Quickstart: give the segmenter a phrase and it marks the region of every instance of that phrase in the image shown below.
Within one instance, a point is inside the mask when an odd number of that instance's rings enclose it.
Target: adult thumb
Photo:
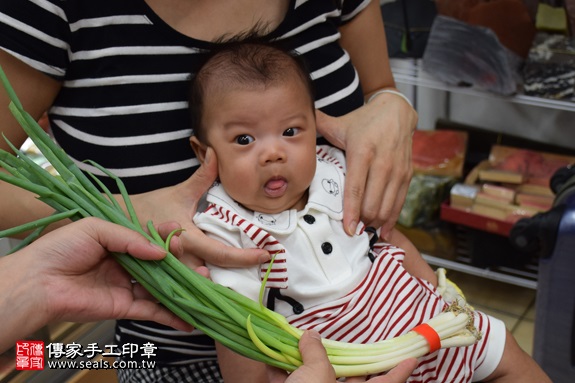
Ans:
[[[332,144],[341,149],[345,151],[345,133],[344,124],[342,123],[343,117],[336,118],[328,115],[316,109],[316,121],[318,132],[326,139]]]
[[[325,349],[321,341],[321,337],[318,332],[311,330],[306,330],[300,339],[299,343],[299,347],[304,365],[311,369],[316,370],[318,374],[330,376],[331,381],[335,380],[335,373],[330,363]]]
[[[217,178],[218,174],[217,158],[212,148],[208,147],[202,163],[189,180],[190,192],[192,197],[196,200],[200,199],[205,192],[209,189]]]

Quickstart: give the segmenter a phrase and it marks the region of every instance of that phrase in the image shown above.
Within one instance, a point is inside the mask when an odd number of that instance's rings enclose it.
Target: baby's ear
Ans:
[[[204,162],[207,150],[207,146],[203,144],[198,140],[196,136],[191,136],[190,139],[190,143],[197,157],[201,164],[205,163]]]

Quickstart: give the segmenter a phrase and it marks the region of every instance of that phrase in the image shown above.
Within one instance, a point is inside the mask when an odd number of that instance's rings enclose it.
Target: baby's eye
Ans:
[[[244,134],[236,137],[236,143],[240,145],[247,145],[252,142],[254,141],[254,139],[253,137],[246,134]]]
[[[293,128],[293,127],[285,130],[283,134],[285,136],[293,136],[297,133],[299,129],[297,128]]]

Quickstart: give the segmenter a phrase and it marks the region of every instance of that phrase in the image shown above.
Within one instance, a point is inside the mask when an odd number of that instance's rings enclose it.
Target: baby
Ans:
[[[292,325],[304,329],[316,329],[324,337],[340,341],[369,343],[398,336],[443,311],[448,304],[438,292],[434,282],[412,276],[421,275],[403,263],[405,252],[399,247],[377,241],[377,232],[360,224],[354,236],[347,235],[342,225],[345,169],[345,157],[340,150],[329,146],[317,147],[313,88],[304,64],[297,57],[275,46],[253,42],[229,42],[215,50],[192,80],[190,107],[192,111],[194,134],[190,140],[199,160],[204,161],[208,147],[212,148],[218,161],[219,181],[207,193],[208,209],[194,218],[196,225],[209,235],[231,246],[263,248],[276,257],[266,283],[265,305],[287,317]],[[475,312],[474,324],[484,335],[474,346],[438,350],[422,357],[409,382],[443,382],[500,381],[544,382],[548,380],[534,361],[517,346],[502,322],[483,313]],[[209,265],[212,279],[257,301],[261,284],[269,264],[250,268],[225,268]],[[258,364],[219,346],[218,354],[225,381],[241,382],[249,369],[249,382],[259,381],[253,374],[260,370],[261,381],[265,381],[265,370]]]

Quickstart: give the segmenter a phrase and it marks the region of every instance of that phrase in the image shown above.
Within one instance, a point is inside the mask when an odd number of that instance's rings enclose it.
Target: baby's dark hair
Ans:
[[[295,80],[294,76],[304,83],[311,101],[311,108],[314,109],[314,93],[313,84],[306,65],[302,58],[295,52],[291,52],[276,44],[268,42],[264,42],[258,38],[247,38],[243,37],[220,42],[206,57],[204,62],[191,81],[189,103],[193,133],[199,141],[205,143],[205,134],[202,123],[204,103],[207,91],[215,86],[227,89],[234,87],[250,87],[275,85]]]

